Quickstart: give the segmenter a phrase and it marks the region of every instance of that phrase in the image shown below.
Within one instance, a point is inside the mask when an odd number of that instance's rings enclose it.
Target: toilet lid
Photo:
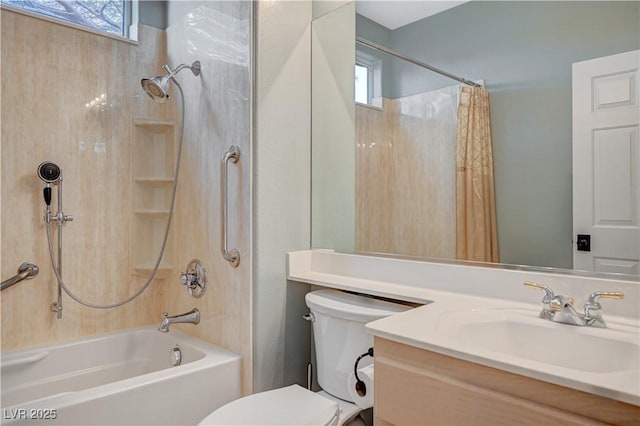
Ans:
[[[227,404],[216,410],[200,422],[199,425],[320,425],[324,426],[337,424],[339,409],[337,403],[296,385],[292,385],[287,387],[259,393],[238,399]]]

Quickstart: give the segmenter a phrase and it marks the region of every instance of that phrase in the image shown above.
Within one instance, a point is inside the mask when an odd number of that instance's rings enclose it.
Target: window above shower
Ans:
[[[362,64],[356,63],[355,66],[355,102],[363,104],[370,104],[370,84],[369,84],[371,80],[370,75],[370,68],[367,66]]]
[[[138,5],[138,0],[121,1],[113,0],[79,0],[75,1],[61,0],[0,0],[2,6],[12,10],[52,21],[75,28],[86,30],[99,34],[136,41],[137,37]]]
[[[356,51],[355,76],[355,103],[378,108],[382,108],[382,60],[375,56],[360,51]]]

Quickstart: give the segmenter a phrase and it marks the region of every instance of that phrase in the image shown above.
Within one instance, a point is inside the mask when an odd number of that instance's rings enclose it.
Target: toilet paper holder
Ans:
[[[374,348],[370,347],[368,350],[357,358],[354,365],[354,375],[356,380],[355,387],[356,392],[358,396],[363,397],[366,395],[367,391],[366,387],[365,382],[361,380],[358,376],[358,366],[361,359],[367,356],[374,357]]]

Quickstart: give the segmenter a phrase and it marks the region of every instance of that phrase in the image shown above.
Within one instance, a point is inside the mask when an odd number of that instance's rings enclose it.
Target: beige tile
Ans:
[[[383,99],[383,110],[357,106],[356,149],[356,251],[391,253],[422,257],[455,257],[455,212],[454,208],[456,105],[457,88],[454,87],[392,100]]]
[[[63,226],[63,276],[68,286],[80,297],[96,303],[112,303],[120,300],[141,286],[141,279],[132,276],[131,257],[132,216],[131,211],[131,159],[134,115],[162,117],[172,113],[171,108],[148,101],[138,86],[141,75],[157,72],[166,60],[165,32],[141,25],[140,46],[92,34],[4,10],[2,14],[2,201],[2,278],[11,276],[22,261],[33,260],[41,267],[37,278],[16,285],[2,293],[2,351],[10,350],[151,323],[159,318],[162,282],[157,282],[138,300],[124,307],[107,310],[96,310],[83,307],[64,295],[62,320],[57,320],[49,307],[56,297],[56,287],[48,253],[43,215],[42,184],[36,174],[37,164],[46,160],[56,162],[63,171],[64,213],[73,215],[75,220]],[[107,95],[105,108],[88,108],[86,104],[103,94]],[[58,234],[54,226],[53,239]]]

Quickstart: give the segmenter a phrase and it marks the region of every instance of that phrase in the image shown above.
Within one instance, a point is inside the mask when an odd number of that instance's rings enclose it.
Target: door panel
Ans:
[[[579,234],[591,235],[590,251],[579,251],[574,243],[574,269],[631,274],[640,274],[640,153],[638,137],[640,122],[639,68],[640,60],[640,51],[633,51],[573,64],[573,216],[574,238]]]

